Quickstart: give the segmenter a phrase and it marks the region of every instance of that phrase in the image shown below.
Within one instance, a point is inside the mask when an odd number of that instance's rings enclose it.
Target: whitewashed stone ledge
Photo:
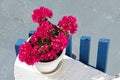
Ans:
[[[84,64],[78,61],[72,59],[66,56],[65,56],[62,62],[62,66],[60,70],[57,72],[53,74],[45,75],[42,74],[37,72],[32,66],[29,66],[24,63],[21,63],[17,57],[14,67],[14,72],[15,80],[112,80],[113,77],[110,76],[102,72],[91,67],[87,66]]]
[[[115,80],[120,80],[120,76],[119,78],[112,79]]]

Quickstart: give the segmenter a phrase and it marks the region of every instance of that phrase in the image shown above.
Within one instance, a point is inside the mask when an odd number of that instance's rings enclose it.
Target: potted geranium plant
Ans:
[[[39,24],[39,25],[34,33],[25,43],[20,46],[19,51],[19,60],[26,63],[26,64],[31,65],[35,65],[37,69],[41,72],[45,73],[53,71],[57,67],[59,63],[62,59],[65,54],[65,51],[68,44],[69,37],[76,32],[77,28],[76,18],[72,16],[65,16],[59,21],[57,25],[54,24],[49,21],[48,18],[52,18],[53,14],[51,10],[42,6],[42,7],[39,8],[34,10],[32,16],[32,20],[37,23]]]

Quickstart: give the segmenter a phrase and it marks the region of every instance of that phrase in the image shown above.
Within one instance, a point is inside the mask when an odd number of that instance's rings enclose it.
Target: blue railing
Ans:
[[[89,61],[90,51],[90,47],[91,43],[90,45],[91,39],[91,37],[89,36],[82,36],[80,39],[80,48],[79,57],[79,61],[83,62],[85,64],[93,67],[104,72],[106,72],[107,62],[108,52],[110,41],[111,40],[107,39],[101,38],[98,43],[98,47],[97,58],[97,62],[95,67],[91,65],[89,65]],[[67,55],[72,58],[75,58],[75,56],[72,52],[72,36],[70,36],[69,42],[67,47],[66,50],[66,55]],[[15,46],[16,54],[17,57],[19,51],[19,47],[21,44],[25,42],[25,40],[24,39],[20,39],[16,42]],[[29,38],[33,33],[34,35],[35,30],[31,30],[29,33]]]

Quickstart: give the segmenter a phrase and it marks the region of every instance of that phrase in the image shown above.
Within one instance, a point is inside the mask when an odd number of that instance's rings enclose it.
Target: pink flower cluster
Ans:
[[[76,18],[72,16],[65,16],[62,18],[63,19],[59,21],[58,26],[60,26],[61,27],[63,32],[71,31],[69,32],[72,34],[74,34],[76,32],[77,28],[78,27],[76,22]]]
[[[47,18],[52,18],[53,14],[51,10],[42,6],[43,7],[38,8],[40,9],[35,9],[33,12],[33,13],[32,17],[33,21],[38,23],[41,24],[42,22],[47,20]]]
[[[36,22],[40,25],[37,28],[37,29],[34,34],[33,34],[28,42],[26,42],[20,46],[19,51],[19,57],[20,61],[27,63],[28,65],[32,65],[37,62],[48,62],[54,60],[60,55],[62,50],[68,45],[68,41],[70,34],[74,34],[76,32],[77,28],[76,18],[72,16],[64,16],[58,23],[58,25],[55,25],[48,20],[48,18],[51,18],[53,14],[51,10],[47,8],[43,7],[38,8],[40,9],[35,9],[33,12],[32,18],[34,22]]]

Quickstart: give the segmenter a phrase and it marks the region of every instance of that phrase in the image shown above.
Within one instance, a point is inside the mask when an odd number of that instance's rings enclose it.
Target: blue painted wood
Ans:
[[[29,37],[34,34],[35,30],[30,30],[29,33]]]
[[[66,55],[70,57],[72,57],[72,34],[69,39],[67,48],[66,49]]]
[[[18,40],[15,45],[16,57],[18,54],[20,45],[24,43],[25,41],[25,39],[18,39]]]
[[[90,40],[91,40],[90,36],[82,36],[80,40],[80,47],[79,60],[80,61],[88,65],[89,61],[89,57],[90,49]]]
[[[106,72],[107,59],[108,55],[108,51],[110,40],[108,39],[100,39],[99,42],[98,47],[97,60],[96,68],[99,70],[104,71],[102,72]]]
[[[72,53],[72,58],[75,59],[76,59],[76,55]]]

